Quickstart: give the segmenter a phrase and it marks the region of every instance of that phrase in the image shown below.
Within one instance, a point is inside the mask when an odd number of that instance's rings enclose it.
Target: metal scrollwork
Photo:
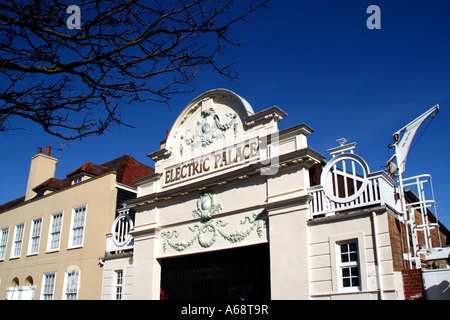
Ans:
[[[111,234],[113,234],[112,240],[114,244],[118,247],[125,247],[131,245],[133,242],[133,236],[128,233],[133,229],[133,221],[129,214],[120,214],[115,220],[112,227]]]

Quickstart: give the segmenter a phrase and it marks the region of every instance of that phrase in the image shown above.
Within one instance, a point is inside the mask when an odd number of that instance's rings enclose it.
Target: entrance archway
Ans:
[[[268,244],[264,244],[232,249],[161,259],[161,300],[170,300],[241,300],[270,299],[270,261]]]

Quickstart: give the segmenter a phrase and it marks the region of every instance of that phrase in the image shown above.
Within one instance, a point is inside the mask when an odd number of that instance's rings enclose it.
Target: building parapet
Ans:
[[[398,205],[395,196],[395,186],[394,181],[384,172],[380,171],[374,173],[368,174],[367,179],[368,181],[366,186],[359,196],[350,201],[334,201],[327,196],[322,185],[314,186],[309,188],[308,191],[312,196],[310,204],[310,220],[319,217],[326,217],[370,206],[385,205],[385,204],[395,209]]]
[[[310,219],[321,217],[326,217],[371,206],[375,206],[386,205],[396,210],[400,208],[400,202],[396,194],[396,186],[395,182],[386,172],[382,171],[371,173],[369,167],[363,158],[352,152],[357,143],[352,143],[346,144],[347,140],[343,138],[338,140],[340,146],[327,150],[333,156],[323,169],[320,176],[320,185],[311,187],[307,190],[312,196],[310,204]]]

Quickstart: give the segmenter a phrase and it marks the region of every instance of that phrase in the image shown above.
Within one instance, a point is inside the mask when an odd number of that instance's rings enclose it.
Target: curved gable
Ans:
[[[230,141],[240,138],[247,129],[246,122],[249,116],[254,114],[253,108],[247,101],[232,91],[224,89],[213,89],[202,94],[191,101],[182,111],[174,123],[166,140],[166,149],[174,155],[183,157],[188,152],[204,152],[208,147],[218,143],[224,143],[225,140]]]

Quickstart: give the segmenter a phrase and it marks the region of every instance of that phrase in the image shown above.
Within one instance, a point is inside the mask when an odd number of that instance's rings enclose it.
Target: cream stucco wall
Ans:
[[[301,188],[301,182],[309,172],[297,164],[297,168],[281,169],[276,178],[258,175],[248,179],[195,192],[164,201],[161,205],[136,208],[135,238],[133,276],[133,299],[159,299],[160,264],[159,259],[180,255],[235,248],[269,242],[270,247],[272,299],[307,299],[309,295],[308,286],[309,276],[307,251],[300,249],[307,247],[307,236],[308,196],[305,190]],[[165,234],[178,234],[168,240],[173,243],[189,243],[197,234],[196,226],[201,226],[201,219],[194,217],[191,212],[197,208],[197,202],[204,191],[214,194],[216,202],[221,204],[222,210],[213,216],[212,224],[221,220],[225,224],[219,226],[221,232],[228,235],[238,232],[248,232],[244,239],[234,242],[218,234],[211,246],[205,247],[196,239],[186,248],[178,251],[169,245],[165,245]],[[255,229],[249,231],[252,225],[246,222],[256,215],[262,215],[260,233]],[[211,241],[214,236],[213,232],[206,232],[202,235],[204,241]],[[278,179],[282,179],[285,183],[279,183]],[[277,196],[269,198],[269,193]]]
[[[116,300],[116,287],[117,279],[115,273],[119,270],[123,271],[122,288],[122,295],[121,299],[126,300],[131,299],[133,286],[133,253],[125,253],[127,254],[122,254],[109,258],[105,259],[103,269],[102,291],[101,300]]]
[[[41,294],[43,274],[50,272],[57,272],[54,299],[62,299],[65,271],[73,269],[80,269],[81,273],[78,299],[101,299],[102,277],[103,271],[97,260],[105,255],[106,239],[105,234],[109,232],[114,219],[117,193],[115,185],[117,175],[110,173],[75,185],[63,191],[54,193],[28,202],[14,209],[0,214],[0,230],[9,226],[9,234],[5,259],[0,262],[0,300],[5,299],[6,289],[14,278],[18,278],[20,287],[24,284],[25,279],[31,276],[36,287],[35,299],[39,299]],[[69,249],[69,239],[73,208],[83,205],[87,205],[83,247]],[[59,252],[47,252],[47,244],[50,227],[51,215],[58,212],[63,212],[63,220]],[[30,238],[32,220],[39,217],[43,218],[42,225],[39,250],[39,254],[28,256],[27,254]],[[10,259],[15,225],[25,222],[24,236],[20,258]]]
[[[379,209],[376,213],[375,223],[376,235],[374,233],[374,222],[371,210],[361,211],[346,215],[327,218],[317,219],[309,222],[309,232],[308,243],[311,279],[311,298],[316,299],[379,299],[379,274],[381,274],[381,283],[384,299],[398,299],[401,294],[393,268],[391,247],[387,217],[387,209]],[[344,292],[338,288],[337,271],[337,263],[338,255],[337,242],[356,239],[358,243],[358,251],[361,276],[361,289],[353,292]],[[377,267],[376,254],[381,264]],[[376,247],[374,237],[376,237]]]

